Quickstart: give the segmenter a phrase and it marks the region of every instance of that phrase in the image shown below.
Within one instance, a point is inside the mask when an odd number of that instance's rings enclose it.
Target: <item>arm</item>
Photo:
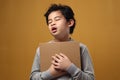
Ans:
[[[81,48],[80,46],[81,50],[80,49],[81,53],[81,56],[80,54],[81,58],[81,69],[79,68],[75,65],[74,66],[74,62],[73,64],[66,55],[62,54],[56,54],[56,55],[51,58],[53,58],[53,62],[52,62],[54,66],[54,68],[59,69],[65,71],[67,71],[71,76],[73,80],[94,80],[94,72],[92,62],[91,60],[87,49],[86,46],[81,44]]]
[[[94,80],[94,71],[92,62],[87,48],[85,45],[81,44],[81,48],[80,46],[81,52],[81,69],[77,68],[73,63],[67,70],[70,75],[71,73],[71,75],[73,78],[74,80],[78,79],[76,80]]]
[[[46,80],[54,78],[53,77],[48,70],[44,71],[45,72],[40,72],[40,49],[38,47],[36,53],[32,67],[31,75],[30,76],[30,80],[44,80],[42,79]]]
[[[33,64],[31,73],[30,78],[30,80],[49,80],[54,78],[65,74],[65,72],[59,71],[54,69],[53,65],[50,66],[48,70],[41,72],[40,71],[40,48],[38,48],[36,52],[35,58]]]

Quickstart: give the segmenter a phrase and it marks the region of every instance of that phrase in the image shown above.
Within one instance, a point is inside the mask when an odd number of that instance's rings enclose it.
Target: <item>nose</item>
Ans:
[[[57,25],[56,24],[56,22],[54,21],[52,21],[51,26]]]

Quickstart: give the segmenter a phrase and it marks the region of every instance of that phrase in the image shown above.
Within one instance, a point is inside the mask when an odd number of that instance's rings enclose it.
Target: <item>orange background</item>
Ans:
[[[36,49],[39,43],[40,42],[44,42],[48,41],[53,38],[52,37],[49,33],[45,20],[44,16],[43,16],[45,12],[51,3],[60,3],[70,5],[74,11],[77,22],[76,28],[73,35],[72,36],[75,40],[80,41],[84,43],[88,46],[94,64],[95,74],[96,80],[120,80],[119,74],[120,72],[120,41],[120,1],[118,0],[0,0],[0,79],[3,80],[29,80],[29,77]]]

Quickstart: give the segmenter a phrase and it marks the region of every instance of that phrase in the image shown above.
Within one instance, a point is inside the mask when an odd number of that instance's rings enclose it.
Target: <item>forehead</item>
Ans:
[[[54,11],[49,14],[48,19],[49,19],[59,16],[64,17],[62,13],[60,12],[62,11],[57,10],[59,11]]]

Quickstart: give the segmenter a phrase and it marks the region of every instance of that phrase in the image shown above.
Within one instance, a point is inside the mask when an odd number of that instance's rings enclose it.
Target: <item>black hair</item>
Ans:
[[[62,5],[60,4],[56,5],[58,4],[52,4],[47,11],[44,16],[46,17],[46,22],[48,25],[48,17],[50,13],[54,11],[59,11],[57,10],[61,11],[61,12],[68,22],[69,21],[71,20],[69,19],[73,19],[74,21],[73,27],[72,25],[70,28],[70,34],[72,34],[74,30],[76,23],[76,21],[74,17],[74,13],[72,9],[70,9],[72,8],[66,5]]]

